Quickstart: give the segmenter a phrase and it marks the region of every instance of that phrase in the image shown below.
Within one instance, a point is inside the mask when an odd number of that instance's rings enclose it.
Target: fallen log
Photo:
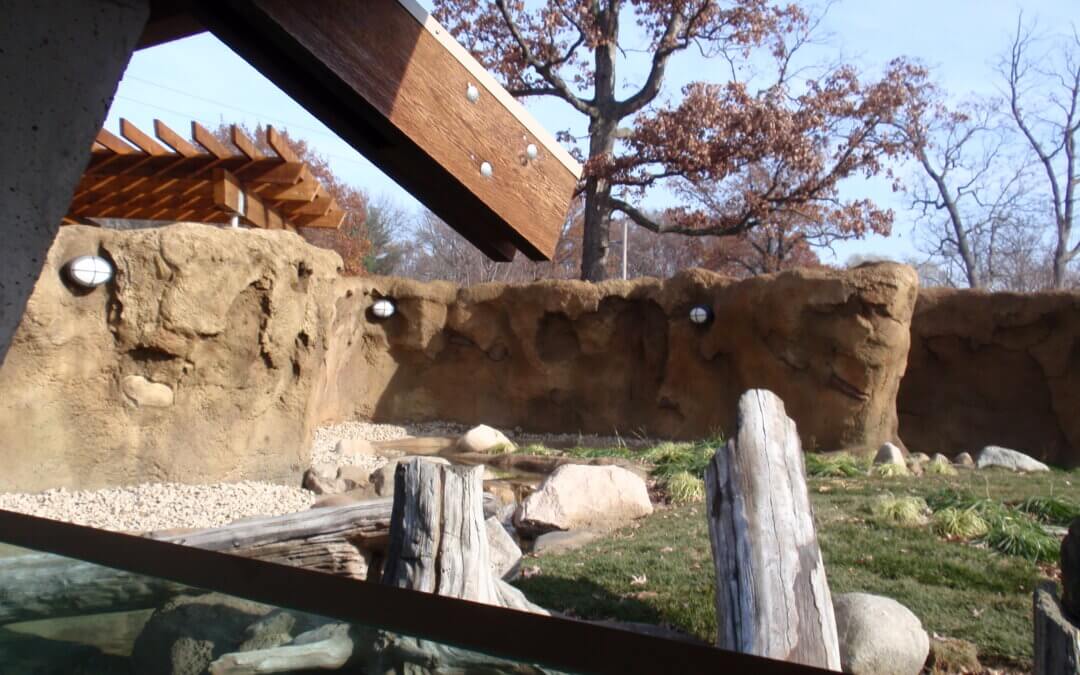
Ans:
[[[720,648],[835,670],[840,670],[838,639],[832,603],[816,534],[806,485],[801,445],[794,422],[786,415],[782,400],[767,390],[749,390],[738,401],[737,433],[717,452],[706,470],[707,514],[716,575],[717,644]]]
[[[342,506],[311,510],[298,513],[247,519],[216,528],[184,532],[149,533],[149,537],[167,542],[222,552],[362,579],[368,578],[373,556],[384,550],[389,537],[393,500],[388,497]],[[38,619],[155,608],[172,596],[187,589],[167,581],[139,576],[53,555],[34,553],[0,559],[0,625]],[[494,512],[494,498],[487,494],[482,504],[487,511]]]

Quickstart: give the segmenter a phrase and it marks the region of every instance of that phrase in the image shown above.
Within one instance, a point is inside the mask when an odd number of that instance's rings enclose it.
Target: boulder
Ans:
[[[533,546],[532,553],[538,556],[564,552],[578,549],[602,537],[603,533],[585,529],[569,531],[554,531],[543,534],[536,538]]]
[[[1021,452],[1003,447],[991,445],[984,447],[978,456],[976,464],[979,469],[994,467],[1004,468],[1015,471],[1032,472],[1049,471],[1049,466]]]
[[[863,593],[849,593],[834,596],[833,600],[843,672],[858,675],[918,675],[922,670],[930,649],[929,638],[918,617],[901,604],[890,598]]]
[[[941,453],[936,453],[933,457],[928,460],[934,462],[938,462],[951,463],[948,457]]]
[[[975,467],[975,461],[969,452],[962,452],[955,456],[953,461],[955,465],[970,467]]]
[[[350,465],[346,465],[338,468],[336,478],[344,484],[346,491],[362,488],[368,485],[370,481],[371,470],[366,467]]]
[[[493,572],[497,577],[507,581],[511,581],[519,576],[522,551],[497,517],[493,516],[485,520],[485,525],[489,546],[489,563]]]
[[[302,486],[318,495],[325,495],[341,493],[348,489],[343,481],[338,479],[338,470],[336,466],[330,463],[319,463],[311,466],[303,475]]]
[[[893,464],[901,466],[905,466],[905,459],[903,451],[897,446],[890,442],[885,442],[879,449],[874,459],[874,464]]]
[[[394,478],[397,465],[401,463],[416,459],[442,464],[449,464],[449,461],[441,457],[413,456],[403,456],[405,457],[395,458],[370,474],[370,483],[378,496],[385,497],[393,496],[394,490]]]
[[[360,458],[376,456],[380,454],[372,443],[372,442],[365,439],[355,438],[346,438],[338,441],[335,447],[335,453],[339,460],[343,464],[353,464]]]
[[[132,672],[168,675],[202,675],[213,660],[225,653],[237,651],[251,636],[246,629],[273,611],[273,607],[217,593],[193,596],[185,595],[173,599],[154,612],[137,637],[132,652]]]
[[[562,465],[546,478],[537,491],[523,501],[513,519],[519,531],[539,533],[555,530],[568,530],[590,525],[614,526],[653,513],[646,482],[632,472],[617,466]]]
[[[456,448],[457,452],[467,452],[485,454],[499,454],[513,452],[517,448],[501,431],[486,425],[478,425],[469,430],[457,441]]]

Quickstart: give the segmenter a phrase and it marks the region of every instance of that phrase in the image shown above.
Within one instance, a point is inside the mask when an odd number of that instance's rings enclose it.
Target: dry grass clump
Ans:
[[[672,502],[679,505],[704,501],[705,496],[705,485],[702,479],[686,471],[680,471],[667,478],[665,486]]]
[[[933,514],[933,521],[934,531],[941,536],[951,539],[969,540],[984,536],[989,532],[990,526],[986,519],[981,516],[977,509],[969,508],[946,507]]]
[[[902,527],[920,527],[927,524],[930,510],[925,500],[919,497],[897,497],[889,495],[881,495],[870,507],[872,517],[874,521],[880,524]]]
[[[875,465],[872,470],[874,475],[881,478],[886,478],[906,476],[911,475],[906,466],[901,464],[887,463]]]

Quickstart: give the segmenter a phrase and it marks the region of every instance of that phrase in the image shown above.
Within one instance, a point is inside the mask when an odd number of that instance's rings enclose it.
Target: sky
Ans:
[[[415,211],[421,205],[298,104],[210,34],[206,33],[136,52],[116,93],[105,127],[117,132],[121,116],[149,131],[156,117],[183,134],[193,119],[214,127],[219,123],[272,124],[308,141],[344,180],[375,195],[386,195]],[[1021,9],[1025,19],[1035,20],[1044,32],[1080,25],[1080,0],[841,0],[832,6],[822,25],[832,49],[839,50],[845,60],[870,75],[896,56],[916,58],[931,67],[936,79],[954,96],[993,96],[998,90],[994,64],[1008,46]],[[849,198],[869,197],[897,212],[892,237],[871,236],[861,241],[839,243],[834,251],[820,254],[825,261],[842,263],[854,254],[880,256],[901,260],[919,256],[912,243],[912,218],[903,195],[894,194],[882,180],[845,183],[842,193]],[[683,85],[694,80],[724,78],[720,65],[689,52],[673,58],[663,95],[674,99]],[[584,119],[565,104],[552,100],[534,99],[525,103],[540,123],[553,132],[564,128],[583,135]],[[643,57],[629,53],[621,72],[625,72],[624,86],[631,89],[644,78]],[[655,208],[672,204],[673,196],[661,190],[649,196],[644,205]],[[430,1],[420,0],[429,9]]]

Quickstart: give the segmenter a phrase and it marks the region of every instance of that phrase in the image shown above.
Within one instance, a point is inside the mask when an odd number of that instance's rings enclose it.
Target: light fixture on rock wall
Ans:
[[[689,317],[691,322],[697,325],[706,325],[712,322],[714,315],[713,310],[709,307],[705,305],[694,305],[689,312]]]
[[[108,282],[113,276],[113,265],[103,257],[92,255],[83,255],[75,258],[67,263],[65,267],[67,277],[72,283],[85,288],[95,288]]]
[[[371,313],[377,318],[383,320],[390,318],[396,313],[396,307],[392,300],[385,298],[379,298],[371,306]]]

